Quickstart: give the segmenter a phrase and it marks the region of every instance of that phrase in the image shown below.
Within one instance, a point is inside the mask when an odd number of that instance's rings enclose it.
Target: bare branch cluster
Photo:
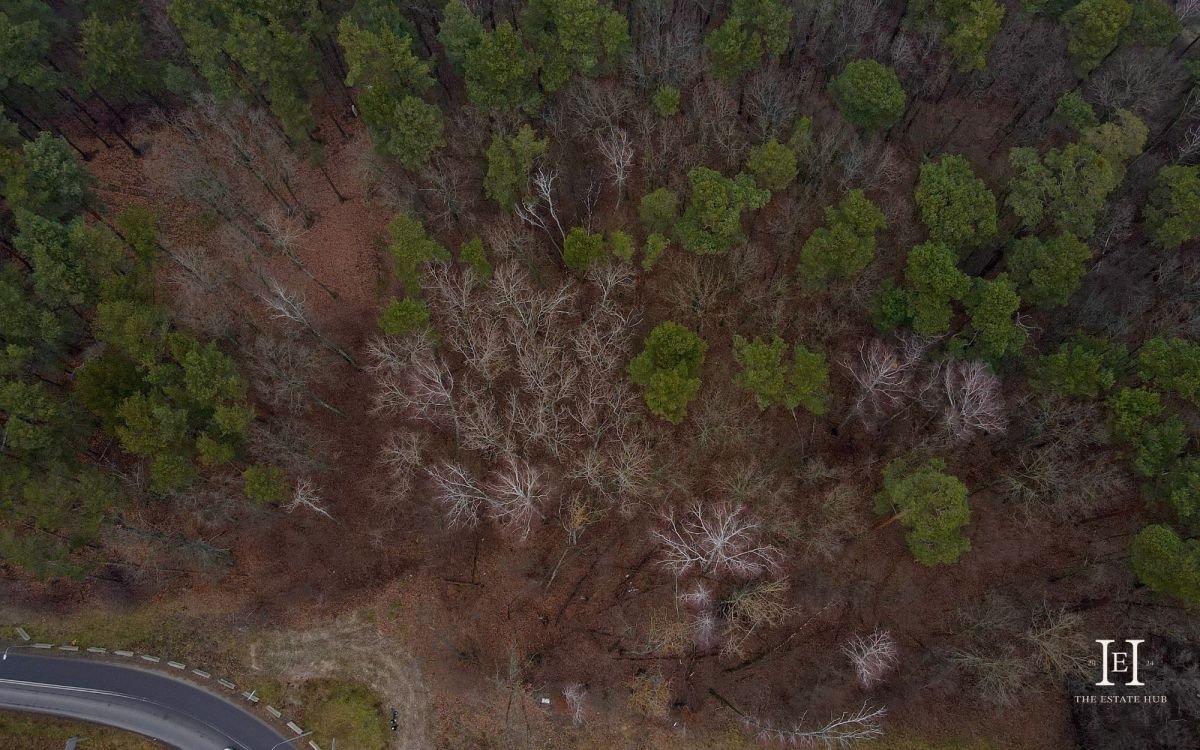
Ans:
[[[899,658],[897,644],[890,632],[878,628],[865,635],[854,635],[842,646],[842,650],[852,663],[860,686],[864,689],[870,689],[881,683],[896,666]]]
[[[297,481],[293,491],[292,498],[282,506],[284,510],[290,513],[301,508],[305,508],[331,519],[330,513],[326,510],[319,490],[312,481],[306,478],[302,478]]]
[[[859,390],[852,412],[867,420],[878,418],[899,407],[912,396],[919,371],[923,361],[923,356],[929,345],[927,340],[916,337],[901,338],[898,346],[876,339],[860,344],[857,360],[843,362]]]
[[[482,487],[466,467],[461,464],[447,461],[443,461],[428,468],[427,473],[435,487],[435,497],[443,507],[444,513],[451,528],[473,527],[478,525],[481,507],[489,500]]]
[[[585,687],[577,682],[563,687],[562,694],[565,701],[573,723],[577,726],[585,723],[585,702],[587,695],[587,691]]]
[[[673,510],[662,517],[666,528],[652,531],[653,538],[662,546],[663,554],[661,564],[679,577],[695,570],[703,574],[726,575],[742,578],[753,578],[775,569],[779,562],[779,552],[774,546],[759,541],[759,524],[748,518],[741,505],[721,504],[707,506],[696,502],[678,518]]]
[[[763,582],[755,582],[738,587],[722,604],[721,611],[724,615],[725,623],[723,654],[730,657],[743,657],[750,638],[761,628],[778,627],[794,614],[794,609],[786,605],[784,599],[790,588],[790,583],[785,577]]]
[[[603,136],[598,139],[597,148],[605,161],[607,170],[607,175],[612,181],[617,193],[617,204],[618,208],[624,196],[625,185],[632,171],[634,156],[634,149],[627,131],[618,127],[612,127]]]
[[[882,720],[886,714],[886,709],[865,703],[859,709],[842,713],[821,726],[806,728],[802,725],[806,716],[801,716],[798,722],[788,727],[777,727],[752,717],[746,717],[745,722],[759,743],[786,747],[819,748],[830,750],[837,748],[847,748],[857,743],[883,736]]]
[[[541,506],[547,498],[547,491],[542,472],[525,461],[508,455],[499,471],[494,473],[488,487],[486,501],[489,514],[494,520],[521,540],[527,539],[534,516],[542,517]]]
[[[951,362],[942,369],[942,394],[944,398],[943,421],[946,429],[955,440],[964,441],[977,434],[1003,434],[1007,428],[1008,421],[1005,415],[1000,379],[989,371],[988,366],[981,362]]]

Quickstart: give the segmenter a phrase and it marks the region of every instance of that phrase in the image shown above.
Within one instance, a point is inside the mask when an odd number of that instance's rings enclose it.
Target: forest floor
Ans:
[[[798,615],[788,626],[764,635],[762,648],[731,662],[714,653],[644,654],[631,647],[662,612],[651,602],[674,581],[654,564],[652,547],[617,517],[599,522],[572,547],[559,534],[539,534],[524,548],[490,531],[451,535],[420,496],[403,505],[382,501],[388,480],[376,462],[388,426],[369,411],[373,377],[333,360],[319,394],[346,416],[310,409],[302,426],[329,447],[326,471],[316,476],[332,519],[301,511],[275,515],[250,511],[206,542],[228,550],[232,566],[222,574],[154,566],[120,582],[96,577],[77,584],[0,583],[0,599],[13,623],[32,616],[65,637],[108,645],[149,643],[180,656],[199,653],[236,672],[294,688],[317,679],[348,678],[371,686],[384,709],[397,706],[405,729],[391,747],[739,747],[738,717],[722,700],[750,713],[758,705],[814,703],[807,717],[820,720],[863,700],[837,648],[849,634],[883,622],[893,631],[904,655],[898,675],[870,697],[888,708],[888,733],[955,740],[963,747],[1057,750],[1071,745],[1064,686],[1035,682],[1006,709],[980,705],[939,657],[956,636],[958,608],[998,589],[1026,603],[1077,601],[1081,590],[1096,592],[1087,625],[1099,633],[1129,612],[1103,600],[1106,587],[1130,588],[1132,576],[1115,566],[1078,574],[1081,560],[1118,560],[1137,525],[1136,509],[1077,526],[1037,520],[1023,525],[986,484],[992,459],[984,446],[961,478],[972,488],[971,552],[955,565],[928,570],[910,560],[897,527],[879,528],[868,510],[881,436],[850,428],[842,436],[798,429],[788,415],[758,417],[768,456],[794,466],[822,451],[845,458],[837,472],[781,493],[780,502],[802,512],[841,484],[855,497],[853,536],[833,561],[795,561],[787,570]],[[317,218],[300,240],[303,263],[338,295],[335,299],[282,261],[272,270],[303,292],[325,335],[356,356],[372,336],[387,277],[383,232],[392,213],[368,195],[360,173],[370,141],[360,127],[348,143],[329,141],[326,169],[348,200],[340,204],[316,169],[302,165],[297,188]],[[179,135],[164,125],[137,134],[147,156],[138,161],[119,149],[100,151],[91,163],[99,199],[111,213],[131,203],[148,203],[161,212],[165,244],[205,247],[212,232],[191,207],[168,199],[165,154]],[[147,503],[130,510],[143,525],[205,535],[206,527],[181,510]],[[590,683],[589,727],[573,729],[560,690],[581,679]],[[630,713],[631,696],[659,679],[670,685],[665,704]],[[139,622],[128,632],[104,632],[102,624]],[[144,587],[158,592],[148,605],[133,592]],[[908,747],[899,739],[880,743],[880,750]]]

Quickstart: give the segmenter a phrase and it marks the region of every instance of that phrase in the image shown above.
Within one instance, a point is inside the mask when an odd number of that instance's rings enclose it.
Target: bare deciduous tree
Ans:
[[[1058,680],[1069,675],[1083,673],[1088,667],[1087,652],[1091,643],[1082,629],[1082,618],[1077,613],[1043,604],[1034,614],[1032,622],[1023,635],[1024,639],[1034,647],[1034,659],[1043,670]]]
[[[706,506],[696,502],[678,519],[673,510],[662,517],[667,528],[652,532],[652,536],[660,543],[665,554],[661,564],[679,577],[695,569],[702,574],[730,575],[743,578],[752,578],[772,570],[778,565],[779,551],[772,545],[760,542],[757,523],[747,518],[741,505],[722,504]]]
[[[919,346],[914,339],[906,339],[904,348],[900,349],[879,339],[873,339],[869,342],[860,344],[858,360],[843,362],[859,390],[854,406],[846,420],[857,414],[866,420],[878,417],[890,410],[899,407],[910,393],[915,375],[921,361]]]
[[[516,263],[504,263],[497,267],[491,286],[496,296],[496,304],[510,323],[510,327],[518,327],[526,332],[544,333],[561,317],[567,316],[576,299],[577,290],[569,284],[563,284],[552,289],[537,289],[528,276]]]
[[[845,712],[819,727],[805,728],[803,714],[797,723],[788,727],[777,727],[751,717],[746,717],[745,722],[754,733],[757,742],[784,746],[824,748],[828,750],[847,748],[857,743],[883,736],[882,720],[886,714],[886,709],[873,707],[865,703],[858,710]]]
[[[631,174],[634,157],[634,150],[627,131],[618,127],[613,127],[602,137],[598,139],[597,147],[606,162],[608,176],[613,181],[617,194],[616,204],[619,208],[624,195],[625,184]]]
[[[449,415],[458,433],[459,421],[453,398],[455,382],[453,376],[442,357],[435,355],[417,356],[406,370],[388,373],[379,378],[379,388],[374,397],[373,411],[378,412],[410,411],[419,418],[431,422],[437,422]]]
[[[282,506],[284,510],[290,513],[300,508],[306,508],[333,520],[332,516],[324,507],[320,492],[313,482],[305,477],[297,481],[293,491],[292,498]]]
[[[587,691],[580,683],[573,683],[563,688],[562,693],[564,700],[571,715],[573,724],[578,725],[585,723],[585,700],[587,695]]]
[[[721,623],[715,612],[708,610],[699,613],[692,621],[692,639],[697,648],[704,650],[714,649],[720,644],[721,636]]]
[[[784,598],[790,587],[789,581],[785,578],[761,582],[755,582],[739,587],[722,603],[721,610],[724,614],[726,622],[725,642],[721,651],[728,657],[743,657],[746,652],[746,644],[754,633],[760,628],[780,627],[795,611],[785,604]]]
[[[966,440],[978,433],[991,434],[1003,434],[1007,428],[1000,379],[989,371],[983,362],[952,362],[942,368],[942,392],[944,399],[943,421],[947,430],[955,440]]]
[[[443,461],[428,468],[427,472],[435,487],[435,497],[442,504],[448,525],[452,528],[473,528],[478,524],[480,508],[488,499],[482,488],[466,467],[457,463]]]
[[[317,351],[294,336],[281,337],[259,336],[254,342],[251,352],[251,365],[258,377],[252,381],[267,402],[294,412],[301,412],[307,409],[310,401],[338,414],[343,414],[312,391],[312,384],[319,379],[321,359]]]
[[[533,196],[528,200],[515,206],[514,211],[515,215],[529,225],[541,229],[558,247],[565,240],[566,232],[560,220],[554,201],[554,184],[558,177],[557,169],[540,166],[532,176]],[[552,221],[558,232],[557,240],[550,230],[550,221]],[[543,206],[549,219],[542,215]]]
[[[492,475],[487,494],[487,505],[490,516],[521,540],[527,539],[534,517],[543,517],[540,507],[548,495],[542,472],[525,461],[514,456],[508,456],[499,470]]]
[[[889,672],[893,670],[898,662],[898,651],[896,641],[888,631],[877,628],[865,636],[856,634],[843,644],[842,650],[852,663],[860,686],[864,689],[870,689],[882,682]]]
[[[340,356],[358,370],[362,369],[350,355],[324,336],[312,322],[307,314],[304,295],[289,289],[275,279],[267,277],[263,279],[267,291],[260,296],[273,318],[302,325],[306,329],[325,346]]]
[[[1178,162],[1185,164],[1190,164],[1200,161],[1200,125],[1194,125],[1185,132],[1180,141],[1178,155]],[[1200,4],[1200,0],[1196,1]]]
[[[566,533],[568,544],[573,545],[577,544],[579,536],[586,528],[602,519],[605,511],[590,499],[580,493],[572,493],[561,502],[558,515],[560,524]]]

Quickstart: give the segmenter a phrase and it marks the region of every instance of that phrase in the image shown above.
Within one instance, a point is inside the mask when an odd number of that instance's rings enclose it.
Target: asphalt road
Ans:
[[[19,654],[11,650],[6,660],[0,661],[0,708],[62,716],[115,727],[154,738],[180,750],[222,750],[228,746],[243,750],[268,750],[286,739],[264,722],[230,701],[192,684],[148,671],[97,661]]]

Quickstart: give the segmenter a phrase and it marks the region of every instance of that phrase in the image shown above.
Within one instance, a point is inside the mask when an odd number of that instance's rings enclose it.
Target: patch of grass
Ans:
[[[18,625],[25,627],[36,641],[133,650],[200,665],[207,669],[233,669],[239,665],[229,650],[230,639],[221,637],[220,629],[200,620],[151,605],[126,612],[99,611],[63,617],[20,613],[0,612],[0,631],[16,632],[12,629]]]
[[[360,683],[334,679],[315,679],[307,681],[299,692],[302,726],[313,729],[320,745],[327,748],[333,738],[337,739],[339,747],[355,748],[355,750],[386,750],[390,729],[382,707],[375,693]]]
[[[67,740],[73,737],[87,738],[79,744],[79,750],[154,750],[161,746],[140,736],[103,727],[76,722],[0,712],[0,747],[24,750],[62,750]]]

